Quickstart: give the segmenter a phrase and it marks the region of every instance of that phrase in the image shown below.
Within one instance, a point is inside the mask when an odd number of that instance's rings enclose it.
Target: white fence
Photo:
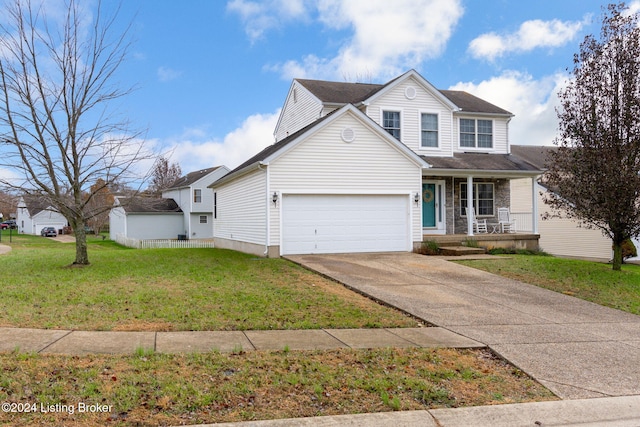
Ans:
[[[163,239],[143,240],[131,238],[118,234],[115,239],[116,242],[124,246],[138,249],[159,248],[214,248],[214,244],[213,240],[207,239],[180,240],[168,239]]]

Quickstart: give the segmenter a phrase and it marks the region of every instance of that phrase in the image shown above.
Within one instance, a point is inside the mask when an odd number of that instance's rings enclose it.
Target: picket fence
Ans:
[[[174,239],[156,239],[144,240],[127,237],[119,233],[116,237],[115,241],[120,244],[127,247],[139,249],[162,248],[214,248],[214,241],[209,239],[176,240]]]

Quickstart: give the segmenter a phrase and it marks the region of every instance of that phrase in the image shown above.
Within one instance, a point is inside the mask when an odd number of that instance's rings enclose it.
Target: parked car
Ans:
[[[0,229],[9,229],[9,228],[13,229],[17,229],[17,224],[15,220],[8,220],[0,223]]]
[[[57,236],[57,232],[55,228],[53,227],[44,227],[41,231],[41,236],[46,237],[55,237]]]

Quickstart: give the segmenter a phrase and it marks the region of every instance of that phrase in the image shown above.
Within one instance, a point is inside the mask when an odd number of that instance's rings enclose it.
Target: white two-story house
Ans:
[[[184,223],[184,233],[190,238],[209,238],[213,237],[213,226],[212,222],[213,216],[212,208],[213,204],[213,193],[208,186],[230,171],[226,166],[217,166],[189,173],[180,178],[169,188],[162,192],[162,198],[174,200],[184,213],[183,219]]]
[[[473,229],[469,208],[474,208],[478,218],[497,221],[497,208],[510,206],[509,180],[517,178],[535,178],[541,171],[510,152],[509,123],[513,115],[507,111],[465,92],[438,90],[415,71],[411,70],[385,84],[365,84],[296,79],[292,83],[274,133],[276,142],[251,158],[214,183],[214,237],[217,247],[226,247],[267,256],[312,253],[410,251],[428,235],[460,234],[473,236]]]

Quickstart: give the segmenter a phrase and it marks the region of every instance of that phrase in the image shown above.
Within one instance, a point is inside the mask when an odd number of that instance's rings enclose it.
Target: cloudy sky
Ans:
[[[122,20],[132,19],[134,43],[130,60],[123,67],[122,80],[137,83],[138,89],[128,97],[124,108],[134,124],[146,130],[147,139],[157,146],[171,151],[173,161],[179,163],[184,172],[221,164],[234,167],[273,141],[273,130],[292,79],[296,77],[318,79],[383,83],[410,69],[416,70],[438,88],[466,90],[514,113],[511,128],[511,143],[516,144],[551,144],[556,130],[556,92],[564,83],[574,55],[585,35],[599,33],[603,2],[592,0],[539,0],[532,2],[517,0],[396,0],[392,2],[379,0],[187,0],[126,0],[120,14]]]

